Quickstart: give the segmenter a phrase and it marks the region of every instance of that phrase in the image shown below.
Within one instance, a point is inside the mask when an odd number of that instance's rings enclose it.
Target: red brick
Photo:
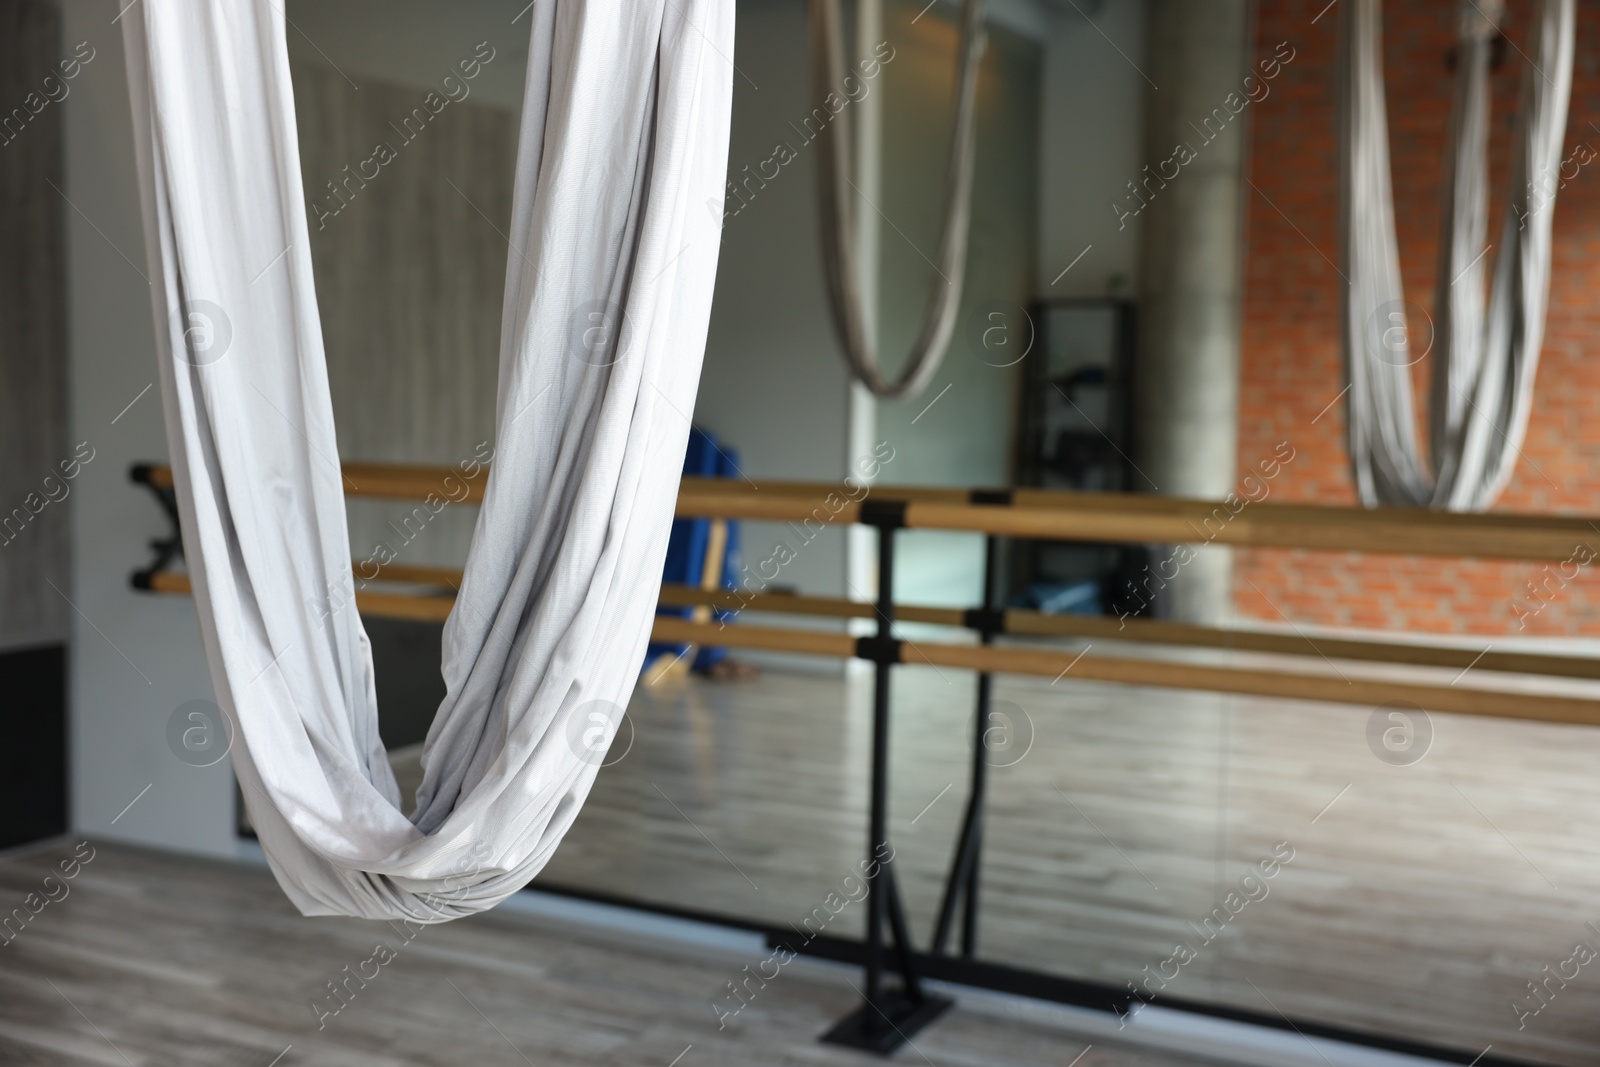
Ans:
[[[1298,455],[1273,482],[1272,500],[1354,503],[1345,451],[1343,404],[1312,421],[1343,387],[1338,318],[1341,280],[1322,256],[1338,260],[1338,170],[1336,81],[1337,9],[1311,24],[1327,0],[1281,0],[1259,6],[1257,52],[1265,57],[1286,39],[1298,53],[1273,83],[1272,94],[1252,109],[1251,180],[1261,192],[1248,191],[1239,456],[1241,475],[1280,441],[1290,440]],[[1510,605],[1540,568],[1519,563],[1251,550],[1236,555],[1235,606],[1245,616],[1281,622],[1274,604],[1297,622],[1451,633],[1600,634],[1600,573],[1579,575],[1520,630]],[[1600,361],[1587,356],[1600,322],[1600,161],[1595,161],[1560,189],[1555,218],[1550,309],[1525,456],[1496,510],[1600,514]],[[1455,4],[1390,5],[1385,17],[1385,56],[1395,196],[1402,269],[1409,301],[1431,312],[1443,163],[1452,84],[1445,58],[1454,41]],[[1513,114],[1527,41],[1532,0],[1509,0],[1506,32],[1515,47],[1493,79],[1491,236],[1503,215]],[[1565,156],[1581,142],[1600,148],[1600,135],[1587,126],[1588,103],[1600,98],[1600,66],[1581,61],[1576,66]],[[1600,5],[1578,5],[1579,41],[1600,39]],[[1426,403],[1428,359],[1416,370],[1419,402]]]

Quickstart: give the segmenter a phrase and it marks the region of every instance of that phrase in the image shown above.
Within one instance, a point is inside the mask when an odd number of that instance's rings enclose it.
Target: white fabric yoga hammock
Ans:
[[[1395,225],[1382,66],[1381,0],[1347,0],[1343,6],[1342,83],[1342,253],[1348,284],[1343,299],[1342,334],[1348,390],[1348,445],[1354,478],[1362,504],[1427,506],[1451,510],[1482,510],[1491,505],[1510,479],[1526,433],[1544,327],[1550,276],[1551,226],[1571,85],[1574,42],[1574,0],[1539,0],[1523,74],[1507,214],[1496,246],[1492,287],[1485,305],[1490,53],[1501,6],[1499,0],[1467,0],[1463,3],[1433,320],[1429,460],[1419,452],[1410,367],[1429,352],[1416,349],[1402,289]]]
[[[549,858],[585,800],[599,762],[569,738],[591,727],[585,709],[626,706],[646,648],[698,380],[717,260],[731,98],[734,0],[541,0],[535,6],[510,232],[493,466],[457,603],[445,628],[443,670],[449,692],[427,737],[415,822],[406,818],[378,735],[370,648],[350,598],[351,558],[303,201],[283,12],[273,0],[145,0],[126,11],[124,26],[167,428],[188,563],[216,698],[235,728],[231,751],[251,817],[278,882],[301,912],[436,922],[487,909],[524,886]]]

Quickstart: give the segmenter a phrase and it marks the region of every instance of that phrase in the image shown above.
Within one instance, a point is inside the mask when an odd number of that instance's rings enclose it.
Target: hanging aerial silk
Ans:
[[[846,73],[839,0],[809,0],[812,84],[817,104],[835,115],[821,124],[818,137],[819,199],[824,268],[834,325],[854,377],[878,397],[897,400],[915,397],[928,385],[946,353],[961,303],[969,232],[976,137],[975,126],[979,72],[987,39],[985,25],[986,0],[963,0],[962,29],[958,53],[956,103],[946,175],[944,217],[937,273],[918,338],[895,378],[886,377],[879,365],[877,341],[868,325],[861,264],[857,261],[859,230],[864,223],[856,204],[862,197],[852,178],[852,122],[846,105],[852,80]]]
[[[637,676],[651,625],[704,346],[718,250],[731,95],[734,0],[542,0],[531,8],[532,32],[509,240],[492,472],[442,653],[447,694],[427,738],[416,814],[407,819],[378,732],[370,649],[352,601],[350,549],[303,200],[283,11],[273,0],[142,0],[123,15],[164,406],[186,553],[216,698],[235,728],[231,753],[250,816],[278,882],[301,912],[436,922],[487,909],[524,886],[548,859],[577,814],[597,771],[592,723],[616,724]]]
[[[1348,389],[1348,444],[1354,479],[1362,504],[1426,506],[1457,511],[1480,511],[1491,505],[1511,478],[1527,429],[1544,328],[1550,278],[1551,228],[1572,77],[1575,0],[1538,0],[1524,65],[1506,215],[1494,252],[1494,277],[1485,303],[1488,218],[1489,67],[1501,0],[1464,0],[1460,8],[1460,32],[1432,328],[1407,312],[1399,268],[1382,67],[1381,0],[1347,0],[1343,6],[1342,83],[1342,255],[1346,277],[1341,327]],[[1430,409],[1430,456],[1425,460],[1419,448],[1410,368],[1431,350],[1433,361]]]

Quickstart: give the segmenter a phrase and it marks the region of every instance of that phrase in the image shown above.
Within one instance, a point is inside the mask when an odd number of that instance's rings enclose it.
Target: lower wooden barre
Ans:
[[[1600,660],[1560,655],[1490,651],[1345,638],[1328,638],[1211,627],[1153,620],[1057,615],[1014,609],[1004,612],[1005,634],[1072,637],[1306,656],[1464,670],[1472,669],[1600,681]],[[658,602],[664,606],[711,606],[725,609],[818,617],[873,618],[876,610],[873,604],[844,599],[790,594],[761,594],[746,596],[723,590],[710,591],[682,585],[664,584]],[[364,591],[355,593],[358,611],[379,617],[441,622],[448,618],[453,596],[418,596]],[[389,564],[372,580],[459,587],[462,571],[451,568]],[[897,620],[964,628],[967,614],[959,609],[902,605],[895,607]],[[191,591],[187,575],[163,572],[152,577],[151,590],[185,595]]]
[[[1149,686],[1367,706],[1410,705],[1429,711],[1548,722],[1600,726],[1600,700],[1366,679],[1345,679],[1324,675],[1210,666],[1005,647],[902,642],[900,661],[988,672],[1036,675]],[[855,655],[857,639],[847,634],[751,626],[728,626],[657,616],[651,632],[655,641],[792,652],[849,659]],[[357,609],[368,614],[425,621],[444,621],[454,602],[451,596],[424,597],[365,592],[356,594]],[[172,594],[192,593],[188,575],[166,572],[151,576],[149,590]]]
[[[387,564],[378,569],[376,574],[370,576],[363,573],[363,563],[357,563],[355,569],[356,577],[364,581],[378,581],[433,585],[447,585],[456,590],[461,585],[463,571],[459,568],[453,568],[423,565]]]
[[[726,590],[703,590],[683,585],[663,584],[657,602],[663,606],[688,606],[707,605],[732,611],[746,611],[842,618],[875,618],[876,608],[870,603],[839,598],[782,593],[742,595]],[[965,626],[965,613],[959,609],[895,605],[896,620],[958,627]]]
[[[1432,645],[1354,638],[1326,637],[1196,625],[1154,620],[1058,615],[1012,610],[1005,612],[1006,634],[1068,636],[1294,655],[1467,670],[1476,669],[1600,681],[1600,660],[1566,655],[1488,651],[1456,646]]]
[[[359,613],[380,617],[441,623],[447,620],[455,602],[454,595],[418,596],[384,593],[356,592],[355,603]]]
[[[433,622],[442,622],[446,620],[454,603],[454,596],[416,596],[390,593],[356,592],[354,598],[358,612],[378,617]],[[159,572],[150,577],[148,587],[150,591],[179,595],[192,595],[192,583],[187,573]]]
[[[1415,707],[1427,711],[1600,727],[1600,700],[1366,679],[1343,679],[1336,676],[1209,666],[991,646],[904,642],[900,646],[900,662],[982,671],[1095,681],[1373,707],[1388,706]],[[796,652],[845,657],[854,656],[855,638],[845,635],[749,626],[726,627],[658,617],[652,633],[655,640]]]
[[[1391,682],[1383,680],[1175,663],[1168,661],[1104,657],[991,646],[917,645],[904,646],[902,662],[999,672],[1070,678],[1137,685],[1376,707],[1400,705],[1436,712],[1594,726],[1600,726],[1600,700],[1449,686]]]
[[[488,474],[488,466],[475,461],[467,461],[474,473],[459,468],[369,463],[342,463],[345,495],[379,498],[424,501],[431,495],[456,503],[481,504]]]
[[[1475,669],[1600,681],[1600,660],[1560,655],[1486,651],[1460,647],[1423,645],[1350,638],[1312,638],[1300,635],[1204,626],[1143,619],[1118,619],[1094,616],[1056,615],[1013,608],[1004,612],[1005,633],[1013,635],[1059,636],[1307,656],[1466,670]],[[710,605],[724,609],[826,617],[873,618],[874,605],[845,599],[791,594],[740,595],[729,591],[705,591],[684,586],[662,585],[659,603],[672,606]],[[967,626],[966,613],[958,609],[896,605],[896,620],[959,627]]]
[[[713,623],[701,623],[665,616],[657,616],[652,627],[652,640],[664,643],[746,648],[771,651],[784,651],[852,659],[856,648],[856,637],[843,633],[747,626],[723,627]]]

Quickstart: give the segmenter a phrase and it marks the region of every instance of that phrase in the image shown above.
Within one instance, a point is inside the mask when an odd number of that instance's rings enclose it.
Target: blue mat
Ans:
[[[663,583],[699,586],[702,580],[711,536],[712,520],[703,518],[680,518],[673,521],[663,573]],[[691,429],[683,470],[686,476],[738,478],[737,454],[710,434],[698,429]],[[739,567],[739,522],[727,519],[727,538],[721,586],[730,589],[735,588]],[[704,672],[727,657],[727,649],[701,646],[698,650],[691,668]],[[648,665],[664,654],[670,658],[684,654],[686,645],[651,643],[645,661]],[[658,615],[685,618],[692,617],[693,607],[658,607]],[[712,615],[719,620],[731,621],[736,612],[718,609]]]

